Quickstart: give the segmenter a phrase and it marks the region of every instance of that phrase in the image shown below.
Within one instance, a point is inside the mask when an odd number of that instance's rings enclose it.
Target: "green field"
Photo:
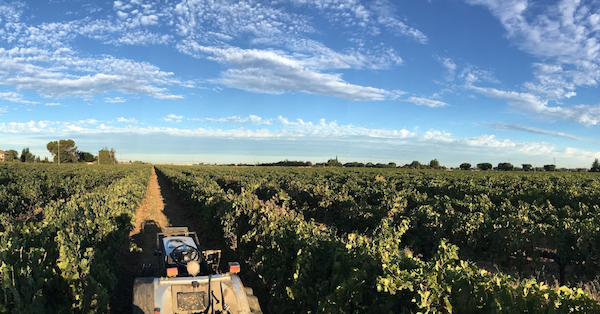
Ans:
[[[567,313],[576,309],[589,313],[600,311],[597,303],[586,296],[583,290],[593,293],[600,265],[599,216],[600,177],[592,173],[525,173],[446,171],[414,171],[391,169],[315,169],[194,167],[162,166],[157,168],[188,203],[198,219],[213,227],[210,231],[217,237],[224,238],[261,278],[270,296],[267,307],[275,313],[352,313],[418,313]],[[496,269],[504,270],[516,276],[501,274]]]
[[[117,267],[121,246],[127,241],[132,218],[145,193],[151,166],[125,166],[121,167],[74,165],[0,164],[0,313],[83,313],[108,312],[109,297],[115,288]]]
[[[243,272],[253,274],[264,293],[262,308],[272,313],[600,313],[597,286],[600,271],[600,176],[594,173],[570,173],[484,172],[384,169],[313,168],[309,169],[264,167],[236,168],[228,167],[156,166],[157,173],[170,184],[193,215],[206,228],[198,231],[205,236],[221,240],[243,264]],[[106,312],[109,295],[114,291],[117,258],[114,252],[126,242],[132,218],[143,197],[151,170],[150,166],[75,166],[0,164],[0,313],[83,313]]]

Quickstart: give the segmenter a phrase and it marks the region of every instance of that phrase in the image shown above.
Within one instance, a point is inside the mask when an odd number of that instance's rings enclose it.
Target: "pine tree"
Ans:
[[[596,158],[592,165],[591,169],[589,170],[592,172],[600,172],[600,163],[598,159],[599,158]]]

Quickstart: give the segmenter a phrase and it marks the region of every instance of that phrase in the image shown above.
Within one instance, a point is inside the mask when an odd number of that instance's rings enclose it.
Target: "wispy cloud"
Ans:
[[[163,121],[170,122],[178,122],[176,123],[182,122],[183,116],[179,116],[174,114],[169,114],[165,119],[164,117]]]
[[[173,73],[165,72],[147,63],[105,56],[101,58],[80,58],[72,50],[63,48],[52,51],[38,48],[14,48],[8,49],[0,48],[0,77],[5,85],[13,86],[18,89],[32,90],[45,97],[63,98],[68,96],[85,97],[102,94],[112,91],[118,91],[129,94],[138,94],[147,95],[161,99],[182,98],[182,96],[169,94],[166,87],[158,87],[167,84],[179,84],[179,81],[173,78]],[[69,69],[66,71],[57,69]]]
[[[119,117],[118,119],[117,117],[117,122],[124,123],[136,124],[138,123],[137,119],[133,118],[129,118]]]
[[[111,10],[103,11],[97,6],[85,9],[98,13],[94,17],[39,24],[29,24],[21,16],[24,5],[9,4],[0,8],[8,22],[0,33],[0,39],[13,48],[0,48],[0,80],[13,88],[31,90],[48,98],[89,97],[115,91],[127,94],[146,95],[159,99],[183,99],[181,95],[169,92],[170,86],[190,87],[188,83],[179,81],[173,73],[165,72],[150,64],[100,55],[81,54],[73,44],[82,37],[109,45],[119,46],[126,45],[145,46],[154,45],[175,46],[183,52],[202,58],[209,58],[231,67],[210,82],[261,93],[308,93],[361,101],[392,99],[400,92],[346,82],[340,74],[330,72],[336,69],[385,69],[402,64],[403,60],[392,46],[372,38],[384,30],[399,36],[406,36],[425,44],[428,38],[420,31],[405,24],[406,19],[398,16],[392,1],[378,0],[367,4],[354,0],[336,0],[334,4],[316,0],[291,0],[292,6],[302,6],[308,10],[290,10],[287,6],[250,1],[216,1],[210,4],[202,1],[184,1],[174,5],[160,2],[114,1]],[[309,37],[320,32],[314,24],[314,13],[324,16],[330,23],[353,29],[363,29],[362,34],[353,32],[343,49],[337,51]],[[235,47],[240,38],[247,39],[257,49],[251,50]],[[235,62],[231,54],[241,54],[252,59],[243,64]],[[122,97],[105,98],[105,102],[122,102]],[[288,68],[289,60],[297,65]],[[365,47],[366,41],[375,43]],[[273,53],[280,58],[271,58]]]
[[[541,12],[535,4],[525,0],[511,0],[507,1],[487,0],[466,0],[467,3],[486,6],[500,21],[506,30],[509,38],[522,50],[534,56],[539,57],[544,61],[535,64],[535,81],[529,82],[524,85],[528,90],[549,99],[559,99],[573,96],[575,89],[581,86],[597,86],[600,79],[600,37],[600,16],[599,12],[600,4],[596,2],[562,0],[552,5],[546,6]]]
[[[111,98],[106,97],[108,98],[105,98],[105,102],[112,103],[123,103],[127,100],[121,97],[117,97]]]
[[[578,105],[566,107],[552,106],[548,106],[548,101],[540,99],[540,97],[529,93],[522,93],[511,91],[505,91],[493,88],[486,88],[471,86],[469,88],[477,92],[494,98],[506,100],[515,110],[527,113],[532,113],[540,117],[555,120],[571,121],[586,125],[597,125],[600,121],[600,105]]]
[[[577,136],[562,132],[555,131],[542,129],[524,125],[519,124],[505,123],[493,123],[489,124],[485,124],[489,127],[493,129],[507,131],[519,131],[532,133],[536,134],[547,135],[557,137],[561,137],[579,141],[583,141],[592,143],[596,144],[600,144],[600,141],[588,138],[582,137]]]
[[[256,92],[278,94],[289,92],[296,92],[332,96],[351,100],[366,101],[390,99],[396,99],[403,92],[397,91],[390,91],[378,88],[356,85],[344,81],[339,74],[320,73],[305,67],[303,62],[292,58],[281,52],[264,50],[232,48],[223,49],[219,48],[202,46],[194,42],[187,42],[183,50],[192,55],[207,54],[214,60],[233,67],[222,73],[222,77],[214,81],[227,86]]]
[[[305,122],[301,119],[297,119],[297,121],[295,122],[289,121],[288,118],[282,117],[283,116],[278,116],[278,121],[282,124],[286,126],[293,125],[306,125],[304,124],[312,125],[312,122]]]
[[[434,100],[426,98],[418,97],[411,97],[407,99],[407,101],[417,105],[424,106],[432,108],[449,106],[450,105],[446,103],[438,100]]]
[[[485,151],[487,156],[491,156],[495,153],[502,154],[528,156],[543,156],[551,153],[556,154],[555,146],[544,142],[518,142],[507,139],[497,139],[495,135],[484,134],[473,137],[457,137],[449,132],[431,129],[423,133],[412,132],[405,129],[380,129],[349,125],[341,125],[334,121],[328,121],[321,119],[317,122],[298,120],[291,122],[286,118],[280,116],[277,120],[278,126],[273,129],[260,128],[256,129],[239,128],[227,129],[155,127],[139,127],[129,120],[129,125],[119,126],[105,124],[93,119],[70,122],[31,121],[23,123],[14,122],[0,123],[0,133],[7,134],[80,134],[80,136],[99,134],[120,136],[124,135],[149,136],[170,136],[174,142],[181,138],[210,139],[230,140],[235,139],[257,141],[273,140],[279,143],[284,142],[294,143],[301,140],[305,143],[319,141],[341,143],[345,142],[363,145],[367,143],[400,147],[411,150],[422,150],[435,155],[441,147],[446,147],[455,154],[480,154]],[[170,115],[165,120],[178,121],[182,120],[184,116]],[[593,152],[583,152],[585,157],[593,156]],[[117,118],[123,122],[128,122],[123,118]]]
[[[427,36],[422,32],[416,28],[410,27],[400,20],[395,14],[396,8],[387,0],[375,0],[370,6],[377,17],[377,23],[387,29],[399,36],[406,36],[410,37],[425,45],[428,41]]]
[[[217,123],[221,123],[242,124],[249,123],[257,125],[272,125],[273,121],[270,119],[264,119],[258,116],[254,115],[250,115],[246,117],[234,116],[223,118],[210,118],[200,119],[198,120],[209,122]]]
[[[24,100],[22,95],[18,93],[14,92],[1,92],[0,95],[0,99],[16,103],[29,104],[37,104],[40,102]]]

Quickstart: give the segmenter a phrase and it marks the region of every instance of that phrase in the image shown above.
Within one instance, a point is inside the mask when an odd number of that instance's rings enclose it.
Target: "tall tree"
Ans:
[[[104,165],[111,165],[116,164],[118,163],[116,159],[116,153],[114,148],[111,148],[110,150],[106,147],[99,151],[98,159],[98,163]]]
[[[469,163],[462,163],[459,167],[461,168],[459,169],[466,170],[471,170],[469,169],[473,166]]]
[[[597,157],[594,162],[593,161],[592,166],[590,170],[592,172],[600,172],[600,163]]]
[[[20,160],[18,154],[19,153],[15,150],[11,149],[6,152],[7,153],[6,157],[6,161],[18,161]]]
[[[78,162],[92,162],[96,161],[96,157],[90,153],[89,152],[77,151],[77,158]]]
[[[503,163],[499,163],[498,166],[498,170],[503,171],[511,171],[515,168],[514,167],[511,163],[505,162]]]
[[[410,169],[420,169],[421,167],[421,166],[420,162],[415,160],[415,161],[412,162],[409,166]]]
[[[479,163],[478,165],[477,163],[477,168],[484,171],[487,170],[489,170],[493,168],[492,164],[490,163]]]
[[[436,159],[430,161],[429,166],[434,169],[439,169],[440,167],[439,161]]]
[[[50,142],[47,144],[47,148],[54,157],[54,162],[65,163],[69,163],[76,162],[77,158],[76,154],[77,148],[73,140],[69,139],[70,140],[62,140]]]
[[[549,165],[544,165],[543,167],[545,171],[556,171],[556,165],[552,164],[547,164]]]
[[[34,155],[30,152],[29,148],[24,148],[22,151],[21,156],[20,158],[21,162],[31,163],[35,162],[35,155]]]
[[[532,167],[533,168],[531,164],[522,164],[522,167],[523,171],[532,171]]]
[[[335,159],[330,159],[326,164],[327,166],[334,167],[341,167],[344,165],[338,160],[337,155]]]

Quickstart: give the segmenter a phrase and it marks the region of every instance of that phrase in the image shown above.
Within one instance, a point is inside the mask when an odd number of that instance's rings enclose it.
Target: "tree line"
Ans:
[[[568,169],[557,169],[556,165],[552,164],[547,164],[542,167],[535,167],[530,164],[522,164],[520,168],[514,166],[510,163],[506,162],[501,162],[495,167],[490,163],[478,163],[474,169],[470,163],[463,163],[458,167],[462,170],[474,170],[489,171],[487,170],[506,171],[551,171],[549,172],[563,170],[564,171]],[[600,172],[600,161],[596,158],[592,164],[590,170],[583,168],[577,170],[581,171]]]
[[[446,167],[440,165],[439,161],[436,159],[432,160],[429,164],[422,164],[417,161],[413,161],[412,163],[398,166],[395,162],[383,163],[375,163],[369,162],[365,163],[359,162],[353,162],[341,163],[336,156],[335,160],[330,158],[327,162],[313,163],[309,161],[291,161],[287,160],[270,163],[262,163],[253,165],[247,164],[237,164],[237,166],[254,166],[277,167],[337,167],[360,168],[397,168],[420,169],[446,169]]]
[[[437,159],[433,159],[427,164],[416,161],[402,165],[398,165],[394,162],[384,163],[375,163],[369,162],[365,163],[359,162],[353,162],[341,163],[337,157],[324,162],[314,164],[309,161],[291,161],[287,160],[271,163],[264,163],[256,164],[256,166],[291,167],[336,167],[359,168],[392,168],[415,169],[440,169],[445,170],[449,168],[441,165]],[[543,167],[535,167],[530,163],[521,164],[521,167],[516,167],[508,162],[501,162],[495,167],[489,162],[478,163],[475,167],[470,163],[462,163],[458,169],[463,170],[474,170],[487,171],[491,170],[500,171],[566,171],[569,169],[557,169],[556,165],[552,164],[543,165]],[[576,170],[581,171],[600,172],[600,161],[596,158],[590,169],[582,168]],[[238,164],[238,166],[254,166],[247,164]]]
[[[87,163],[110,164],[117,164],[116,153],[114,148],[109,149],[106,147],[99,151],[98,155],[94,155],[89,152],[82,151],[77,148],[74,141],[70,139],[65,140],[52,141],[47,144],[46,147],[52,156],[52,161],[50,161],[48,157],[42,158],[31,153],[29,147],[23,149],[20,156],[16,150],[12,149],[6,151],[5,161],[12,162],[37,163]]]

